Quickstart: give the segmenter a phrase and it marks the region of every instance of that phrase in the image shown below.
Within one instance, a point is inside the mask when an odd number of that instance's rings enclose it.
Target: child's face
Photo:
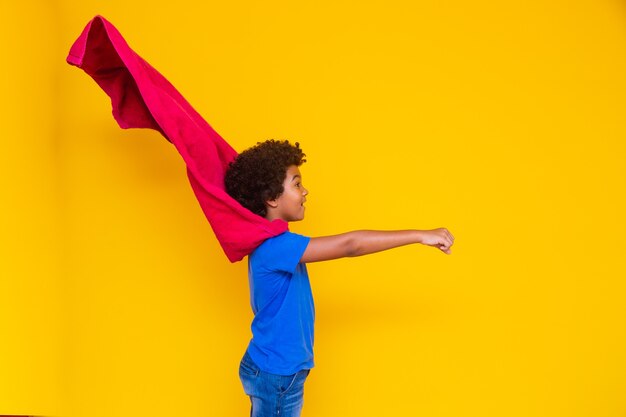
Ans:
[[[305,209],[304,205],[308,192],[302,184],[302,178],[298,166],[292,165],[287,169],[285,179],[283,183],[283,193],[275,200],[268,201],[268,214],[271,216],[272,220],[278,218],[288,222],[303,220]]]

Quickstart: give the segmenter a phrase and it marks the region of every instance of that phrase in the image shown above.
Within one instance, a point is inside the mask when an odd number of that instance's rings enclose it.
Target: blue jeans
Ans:
[[[285,376],[262,372],[246,352],[240,362],[239,375],[245,392],[251,399],[251,417],[268,417],[272,416],[289,417],[299,417],[303,406],[304,383],[311,370],[305,369],[291,375]]]

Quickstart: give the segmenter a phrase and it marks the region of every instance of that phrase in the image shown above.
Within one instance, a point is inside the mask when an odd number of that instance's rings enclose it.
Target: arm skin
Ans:
[[[454,238],[447,229],[443,228],[429,230],[416,230],[382,231],[362,230],[349,232],[337,235],[322,237],[312,238],[309,243],[301,259],[305,263],[323,261],[347,257],[356,257],[386,250],[410,244],[419,243],[438,248],[447,254],[451,253],[450,248],[454,242]]]

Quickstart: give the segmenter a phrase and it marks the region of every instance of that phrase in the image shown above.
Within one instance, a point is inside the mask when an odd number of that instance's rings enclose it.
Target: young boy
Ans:
[[[313,365],[314,321],[316,313],[305,263],[369,254],[409,244],[418,243],[436,247],[448,255],[455,238],[444,228],[430,230],[377,231],[359,230],[332,236],[311,238],[289,232],[265,240],[249,257],[249,277],[251,304],[255,316],[251,325],[253,336],[241,361],[239,373],[245,392],[251,399],[251,417],[281,416],[288,417],[300,416],[303,403],[303,385]],[[298,221],[304,219],[307,189],[303,187],[299,166],[306,161],[298,143],[292,145],[287,141],[267,140],[241,153],[230,165],[225,176],[226,191],[243,206],[269,220],[281,219],[287,222]]]

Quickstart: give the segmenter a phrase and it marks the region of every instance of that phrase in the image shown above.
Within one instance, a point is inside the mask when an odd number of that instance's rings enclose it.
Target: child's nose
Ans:
[[[309,193],[307,189],[303,187],[303,196],[309,195],[307,194]]]

